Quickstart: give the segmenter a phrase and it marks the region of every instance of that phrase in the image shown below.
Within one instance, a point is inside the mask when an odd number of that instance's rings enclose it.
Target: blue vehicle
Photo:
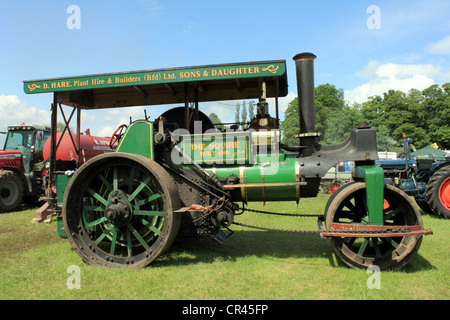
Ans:
[[[385,183],[393,185],[399,188],[407,194],[414,197],[418,205],[424,212],[438,215],[445,219],[450,219],[450,161],[436,161],[433,159],[411,159],[409,150],[412,140],[406,137],[404,143],[406,156],[404,160],[395,160],[377,161],[377,165],[383,168],[385,173]]]

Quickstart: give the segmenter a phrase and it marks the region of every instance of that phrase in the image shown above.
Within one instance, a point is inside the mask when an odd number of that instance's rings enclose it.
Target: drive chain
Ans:
[[[300,214],[288,213],[272,212],[254,209],[244,208],[240,208],[240,210],[245,211],[258,213],[267,214],[284,216],[301,217],[315,217],[322,218],[325,216],[322,214]]]
[[[250,225],[237,222],[233,222],[233,224],[249,228],[262,230],[279,232],[294,233],[313,234],[317,234],[331,232],[334,234],[343,234],[341,235],[350,234],[370,234],[374,236],[379,234],[383,234],[384,232],[375,231],[367,230],[327,230],[323,229],[315,230],[299,230],[283,229],[263,227]],[[282,213],[265,211],[261,210],[241,208],[241,210],[246,211],[258,213],[277,215],[285,216],[306,217],[313,217],[324,218],[324,215],[304,214],[300,214]],[[404,228],[403,230],[399,229],[398,231],[406,232],[410,232],[410,228]]]
[[[281,229],[262,227],[249,225],[237,222],[233,222],[233,224],[245,227],[250,228],[268,231],[284,232],[291,233],[303,233],[316,234],[321,233],[324,231],[322,230],[299,230]],[[315,214],[299,214],[289,213],[273,212],[261,210],[245,208],[239,208],[243,211],[266,214],[283,216],[302,217],[312,217],[323,218],[324,216],[325,215]]]

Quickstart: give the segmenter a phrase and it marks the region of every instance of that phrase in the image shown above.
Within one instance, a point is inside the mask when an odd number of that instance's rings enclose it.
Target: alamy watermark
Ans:
[[[71,15],[67,18],[66,23],[66,25],[69,30],[72,30],[77,29],[77,30],[81,29],[81,10],[79,6],[75,5],[71,5],[67,7],[66,13]]]
[[[368,278],[366,282],[366,285],[369,290],[377,289],[381,289],[381,272],[379,267],[375,265],[372,265],[367,268],[366,272],[367,274],[371,274]]]
[[[371,5],[367,8],[366,13],[371,15],[367,18],[366,24],[367,28],[372,30],[377,29],[381,29],[381,10],[379,6],[375,5]]]
[[[67,287],[69,290],[76,289],[80,289],[81,287],[81,272],[80,267],[79,267],[75,265],[70,265],[67,269],[66,273],[70,274],[70,275],[67,279],[66,283]]]

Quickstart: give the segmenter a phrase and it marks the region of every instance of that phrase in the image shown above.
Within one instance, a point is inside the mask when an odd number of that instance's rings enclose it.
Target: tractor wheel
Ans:
[[[98,156],[85,163],[74,175],[67,186],[63,202],[63,222],[65,231],[72,246],[85,262],[93,265],[111,268],[140,268],[148,265],[169,248],[179,230],[181,216],[173,212],[181,207],[177,190],[171,177],[162,167],[152,160],[142,156],[124,153],[110,153]]]
[[[431,208],[433,212],[439,215],[445,219],[450,219],[450,166],[446,166],[438,170],[434,173],[430,179],[427,184],[427,198]]]
[[[340,188],[342,184],[341,183],[340,181],[334,180],[333,181],[330,185],[328,190],[330,194],[333,194],[336,190]]]
[[[399,269],[409,262],[417,252],[422,240],[422,236],[402,236],[398,237],[331,237],[331,244],[338,257],[349,266],[356,269],[365,269],[372,265],[376,265],[382,270],[395,270]],[[330,197],[325,210],[325,215],[327,230],[332,222],[341,223],[368,225],[368,216],[365,184],[361,182],[352,182],[341,187]],[[420,213],[414,203],[403,191],[387,184],[384,189],[384,226],[422,225]]]
[[[13,171],[5,170],[0,170],[0,212],[8,212],[16,210],[20,205],[22,201],[24,193],[24,186],[22,181]]]

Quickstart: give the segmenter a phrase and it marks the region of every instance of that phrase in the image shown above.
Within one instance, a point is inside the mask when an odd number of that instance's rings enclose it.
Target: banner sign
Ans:
[[[117,73],[54,79],[24,81],[24,92],[28,94],[65,91],[91,89],[158,84],[167,84],[181,82],[203,81],[246,78],[277,76],[285,75],[286,70],[285,61],[267,61],[261,62],[194,67],[140,71],[125,73]]]

